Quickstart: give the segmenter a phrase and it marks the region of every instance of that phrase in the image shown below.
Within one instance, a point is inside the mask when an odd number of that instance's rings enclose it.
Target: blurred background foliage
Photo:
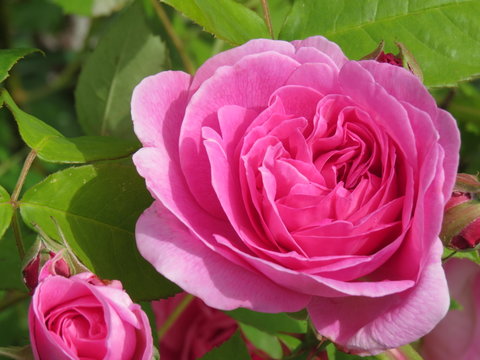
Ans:
[[[133,0],[0,0],[0,48],[37,48],[44,52],[29,54],[14,67],[4,85],[21,108],[54,127],[67,137],[86,135],[77,118],[75,107],[75,91],[81,69],[121,9]],[[166,45],[165,68],[177,69],[192,72],[211,56],[233,45],[212,35],[171,7],[149,0],[138,0],[151,32],[159,36]],[[10,229],[0,241],[0,347],[28,344],[27,316],[28,295],[20,276],[21,265],[14,244],[13,236]],[[463,82],[457,87],[431,89],[440,106],[451,112],[458,121],[462,134],[462,147],[460,172],[478,173],[480,165],[480,81]],[[17,127],[6,107],[0,109],[0,184],[11,194],[19,176],[23,162],[29,150],[19,136]],[[48,175],[66,166],[36,160],[28,175],[24,189],[34,186]],[[278,34],[293,4],[293,0],[269,0],[274,35]],[[261,0],[236,0],[263,17]],[[34,234],[25,227],[23,231],[28,244],[33,241]],[[132,29],[125,28],[126,35]],[[244,24],[235,24],[240,27]]]

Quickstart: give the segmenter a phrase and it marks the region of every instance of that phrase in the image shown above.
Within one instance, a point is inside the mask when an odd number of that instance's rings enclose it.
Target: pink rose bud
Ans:
[[[392,53],[386,53],[382,51],[376,59],[378,62],[387,63],[398,66],[403,67],[403,61],[401,57]]]
[[[39,281],[42,281],[46,277],[52,275],[58,275],[68,277],[70,276],[70,270],[68,264],[63,258],[63,251],[61,251],[57,254],[51,251],[47,252],[40,250],[24,268],[22,272],[23,274],[25,284],[32,295]]]
[[[231,337],[238,328],[236,321],[220,311],[209,307],[199,299],[195,297],[180,316],[164,335],[160,341],[159,345],[160,357],[163,360],[194,360],[200,358],[215,347],[220,345]],[[186,293],[181,293],[171,298],[152,302],[152,306],[156,317],[157,329],[160,329],[167,319],[187,295]]]
[[[452,258],[444,264],[446,275],[451,296],[458,305],[455,309],[450,309],[447,315],[436,327],[433,331],[426,335],[421,342],[421,353],[425,360],[473,360],[480,359],[480,266],[477,264],[467,259]]]
[[[139,305],[133,303],[119,281],[106,282],[99,279],[92,273],[85,272],[69,277],[60,276],[53,273],[46,277],[40,282],[35,290],[29,310],[29,323],[30,339],[35,359],[75,360],[79,359],[138,360],[151,360],[152,354],[152,339],[150,326],[146,315]],[[56,272],[60,269],[65,270],[61,262],[53,259],[50,269]]]
[[[477,200],[480,193],[480,183],[475,175],[463,174],[458,174],[456,184],[454,190],[450,199],[445,206],[445,215],[442,228],[441,236],[442,240],[446,246],[454,250],[471,250],[477,247],[480,242],[480,202]]]

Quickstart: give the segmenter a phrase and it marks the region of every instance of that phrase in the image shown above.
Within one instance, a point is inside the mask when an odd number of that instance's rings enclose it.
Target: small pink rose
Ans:
[[[452,258],[446,262],[444,266],[451,296],[456,301],[460,308],[450,310],[444,319],[436,326],[434,330],[425,336],[421,344],[421,352],[425,360],[478,360],[480,355],[480,266],[467,259]]]
[[[76,360],[85,359],[134,360],[151,360],[152,352],[152,340],[150,327],[147,317],[138,304],[133,303],[118,281],[104,282],[91,273],[81,273],[68,278],[54,274],[46,277],[38,285],[33,296],[29,311],[29,324],[30,338],[35,358],[43,360]]]
[[[317,35],[302,41],[289,42],[258,39],[219,54],[208,60],[193,76],[177,71],[167,71],[144,79],[135,89],[132,100],[132,114],[135,132],[144,146],[134,156],[135,164],[156,202],[137,221],[136,236],[139,251],[162,274],[212,307],[227,310],[242,307],[265,312],[294,312],[306,307],[319,333],[352,352],[361,354],[376,353],[414,341],[432,329],[447,312],[449,301],[448,290],[440,260],[442,249],[439,239],[444,207],[452,191],[458,164],[459,135],[455,120],[437,105],[419,79],[404,68],[374,61],[349,61],[337,45]]]
[[[39,281],[42,281],[46,277],[52,275],[58,275],[66,277],[70,277],[70,269],[63,257],[63,250],[56,254],[53,252],[49,251],[48,254],[41,251],[39,251],[37,255],[26,265],[22,272],[23,274],[25,284],[32,295]]]

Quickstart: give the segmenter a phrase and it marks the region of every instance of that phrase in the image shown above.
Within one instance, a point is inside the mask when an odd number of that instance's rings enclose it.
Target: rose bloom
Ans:
[[[132,100],[132,114],[135,132],[144,146],[132,158],[155,201],[139,218],[136,229],[137,245],[142,255],[162,274],[212,307],[227,310],[242,307],[262,312],[294,312],[306,307],[319,333],[346,349],[359,354],[376,353],[413,341],[430,331],[445,314],[449,304],[448,290],[440,259],[442,247],[438,238],[444,205],[452,190],[458,162],[459,135],[454,118],[438,107],[424,86],[413,74],[398,66],[374,61],[349,61],[336,44],[318,36],[301,41],[289,42],[259,39],[216,55],[199,68],[194,77],[180,71],[167,71],[144,79],[135,89]]]
[[[461,308],[450,310],[446,317],[436,326],[434,330],[424,337],[421,346],[421,353],[426,360],[479,360],[480,347],[480,266],[469,260],[464,259],[452,258],[444,266],[451,295]]]
[[[113,360],[151,360],[152,354],[152,339],[150,326],[146,315],[139,305],[133,303],[119,281],[104,282],[97,278],[94,274],[85,272],[68,278],[56,275],[49,276],[40,281],[34,293],[29,312],[29,327],[31,344],[35,359],[46,360],[108,359]]]

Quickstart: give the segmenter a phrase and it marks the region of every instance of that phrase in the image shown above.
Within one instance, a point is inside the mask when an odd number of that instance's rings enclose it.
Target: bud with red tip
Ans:
[[[458,174],[456,183],[454,190],[450,199],[445,206],[445,214],[441,234],[441,238],[445,246],[456,251],[468,250],[472,250],[478,247],[480,243],[480,182],[477,176],[466,174]]]

